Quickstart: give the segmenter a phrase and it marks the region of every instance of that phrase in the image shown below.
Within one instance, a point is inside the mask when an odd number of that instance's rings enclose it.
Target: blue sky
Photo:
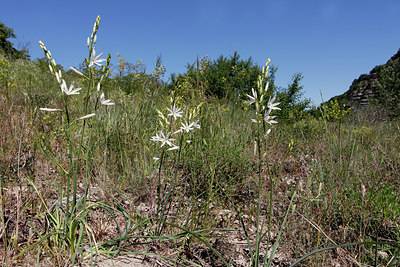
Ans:
[[[79,65],[87,55],[86,39],[91,33],[94,21],[98,14],[102,17],[96,48],[97,52],[111,53],[115,65],[118,51],[129,62],[134,63],[141,58],[150,72],[154,68],[157,56],[161,55],[167,70],[166,79],[171,72],[184,73],[187,63],[193,63],[197,57],[208,56],[215,59],[221,55],[231,56],[236,50],[244,60],[251,56],[256,64],[263,65],[268,57],[278,69],[276,80],[279,86],[287,86],[293,74],[300,72],[304,75],[303,82],[305,97],[311,98],[315,105],[321,102],[320,89],[325,100],[347,91],[353,80],[363,73],[367,73],[375,66],[385,63],[400,47],[400,1],[396,0],[369,1],[333,0],[307,0],[243,1],[232,0],[174,1],[156,0],[94,1],[17,1],[3,1],[0,16],[0,21],[13,29],[18,38],[11,40],[15,45],[28,44],[32,59],[44,56],[37,42],[42,40],[58,63],[66,67]]]

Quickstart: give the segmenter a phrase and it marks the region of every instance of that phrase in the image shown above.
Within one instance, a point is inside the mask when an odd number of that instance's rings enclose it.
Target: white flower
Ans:
[[[68,89],[66,82],[64,81],[66,80],[62,80],[61,88],[62,92],[63,92],[67,95],[74,95],[79,94],[79,91],[83,88],[75,88],[74,90],[74,83],[73,81]]]
[[[89,68],[90,67],[92,67],[94,65],[101,66],[101,62],[105,61],[105,59],[99,59],[100,57],[103,53],[101,53],[97,56],[96,57],[95,49],[93,48],[90,58]]]
[[[281,102],[273,103],[275,100],[276,96],[275,95],[272,99],[270,98],[268,102],[268,108],[271,110],[282,110],[278,107],[277,107],[280,103]]]
[[[169,112],[168,116],[173,116],[175,120],[178,117],[182,117],[183,112],[181,110],[180,112],[181,108],[176,108],[175,104],[174,104],[171,109],[167,108],[170,113]]]
[[[195,125],[193,125],[194,123],[193,122],[189,124],[186,122],[185,123],[181,123],[182,127],[180,127],[180,131],[183,131],[188,132],[194,129],[193,126]]]
[[[153,157],[153,159],[156,163],[160,158],[156,157]]]
[[[277,121],[273,120],[276,116],[265,116],[264,120],[269,124],[271,125],[274,124],[278,123]]]
[[[252,96],[248,94],[246,94],[249,98],[250,100],[243,102],[246,104],[252,104],[256,102],[257,97],[257,93],[254,89],[253,87],[252,90],[253,96]]]
[[[45,111],[53,112],[54,111],[61,111],[61,109],[47,108],[40,108],[40,110]]]
[[[100,97],[100,101],[102,105],[106,105],[111,106],[109,105],[114,105],[113,101],[112,103],[111,100],[105,100],[105,98],[104,93],[101,93]]]
[[[94,115],[95,117],[95,113],[91,113],[93,114],[90,114],[83,116],[78,119],[83,120],[93,117]]]
[[[265,113],[264,118],[265,122],[266,122],[270,125],[278,123],[278,122],[273,119],[277,116],[271,116],[269,115],[271,111],[271,109],[270,109],[266,112]]]
[[[161,145],[162,148],[165,144],[167,144],[171,147],[173,147],[175,146],[172,142],[176,140],[174,139],[169,138],[171,134],[172,133],[168,133],[166,137],[163,132],[164,131],[160,131],[160,135],[156,134],[156,136],[151,137],[151,141],[159,142],[163,143]]]

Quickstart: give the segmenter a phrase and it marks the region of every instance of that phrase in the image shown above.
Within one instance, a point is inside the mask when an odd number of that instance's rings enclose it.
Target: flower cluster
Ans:
[[[269,84],[270,83],[266,82],[264,87],[264,81],[268,78],[269,68],[270,59],[268,59],[265,66],[262,70],[262,74],[258,76],[257,85],[258,90],[252,89],[252,95],[247,94],[249,99],[243,103],[248,104],[255,104],[256,115],[256,119],[252,119],[252,122],[256,123],[260,123],[264,121],[266,123],[270,125],[278,123],[274,120],[277,116],[271,116],[271,110],[281,110],[278,106],[281,102],[274,102],[277,96],[270,97],[267,103],[265,104],[264,100],[267,95]],[[272,131],[269,129],[265,132],[268,134]]]
[[[163,129],[149,140],[161,143],[161,148],[165,145],[169,146],[168,151],[180,149],[179,145],[175,145],[176,138],[171,138],[172,136],[176,136],[181,134],[185,134],[195,129],[200,129],[199,120],[196,119],[200,110],[201,104],[192,110],[187,118],[183,118],[184,111],[183,111],[174,104],[169,108],[167,109],[169,113],[165,116],[161,111],[157,110],[160,120],[159,119],[160,124]],[[180,125],[178,129],[178,122],[180,122]],[[168,133],[166,135],[164,131]],[[190,142],[189,140],[186,142]]]
[[[93,31],[91,37],[87,39],[87,44],[90,54],[89,58],[86,62],[89,69],[95,66],[102,66],[101,63],[106,61],[106,65],[102,67],[103,74],[100,79],[97,85],[97,96],[99,101],[102,105],[109,106],[115,104],[110,100],[106,100],[103,91],[101,94],[100,91],[101,83],[104,77],[107,73],[108,66],[110,62],[110,56],[105,60],[100,58],[102,53],[96,56],[94,45],[97,41],[97,37],[96,33],[98,29],[100,21],[100,17],[97,17],[95,24],[94,22]],[[76,95],[80,94],[80,90],[83,88],[74,88],[75,83],[73,82],[68,86],[66,82],[62,77],[62,74],[60,68],[57,72],[57,66],[55,61],[52,57],[51,53],[46,47],[42,41],[39,41],[40,46],[44,51],[46,56],[49,61],[49,68],[52,74],[55,75],[57,81],[61,89],[61,93],[67,96]],[[78,70],[73,67],[69,68],[75,72],[86,79],[91,79],[88,77]],[[95,113],[91,113],[83,116],[78,119],[87,119],[95,116]],[[45,111],[60,111],[60,109],[50,108],[40,108],[40,110]]]

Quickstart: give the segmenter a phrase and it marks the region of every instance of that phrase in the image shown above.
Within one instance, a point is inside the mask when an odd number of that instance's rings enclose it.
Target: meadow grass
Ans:
[[[1,260],[3,265],[44,264],[60,266],[75,264],[95,264],[105,257],[113,258],[127,254],[142,255],[150,265],[156,260],[179,265],[216,266],[288,266],[300,258],[299,266],[380,265],[398,264],[400,230],[399,226],[400,206],[399,180],[400,164],[400,125],[398,121],[365,122],[356,112],[338,121],[330,122],[325,119],[309,117],[290,124],[277,123],[270,132],[268,121],[279,120],[279,109],[271,118],[267,107],[247,107],[234,101],[195,97],[186,98],[168,90],[157,76],[141,77],[133,92],[120,91],[117,81],[109,76],[107,63],[93,54],[99,18],[88,43],[87,73],[62,72],[62,77],[57,77],[60,67],[52,63],[50,71],[46,61],[17,61],[1,65],[0,112],[0,186]],[[265,93],[265,70],[257,94],[253,93],[254,105]],[[76,88],[82,87],[79,95],[68,95],[73,80]],[[105,99],[100,99],[101,91],[116,104],[109,107]],[[62,111],[48,112],[39,108],[54,108]],[[93,116],[84,120],[78,119],[93,112]],[[50,62],[54,57],[44,48]]]

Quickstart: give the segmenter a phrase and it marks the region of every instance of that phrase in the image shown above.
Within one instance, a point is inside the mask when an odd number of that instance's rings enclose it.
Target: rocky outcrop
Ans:
[[[380,96],[381,90],[380,84],[381,72],[386,68],[392,65],[400,63],[400,48],[397,53],[389,59],[387,63],[382,65],[377,66],[371,70],[369,74],[362,74],[359,78],[354,80],[348,91],[341,96],[336,97],[344,100],[353,106],[367,106],[373,100]],[[396,89],[400,91],[400,88]]]

